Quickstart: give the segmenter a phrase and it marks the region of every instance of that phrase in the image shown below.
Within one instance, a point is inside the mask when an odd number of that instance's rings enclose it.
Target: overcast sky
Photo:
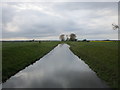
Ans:
[[[118,39],[118,32],[112,29],[112,23],[118,24],[118,3],[116,2],[83,2],[85,3],[79,2],[44,2],[38,3],[12,2],[4,2],[2,5],[2,22],[3,26],[2,30],[3,40],[24,40],[31,39],[50,40],[58,40],[60,34],[65,34],[69,35],[70,33],[74,33],[77,35],[77,39],[93,39],[91,40],[100,39]]]

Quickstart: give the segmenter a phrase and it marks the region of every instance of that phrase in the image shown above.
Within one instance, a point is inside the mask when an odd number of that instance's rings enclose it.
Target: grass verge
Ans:
[[[27,66],[33,63],[37,60],[38,60],[54,48],[59,42],[40,42],[42,43],[34,42],[3,42],[2,45],[2,81],[4,82],[13,75],[17,73],[19,71],[23,69]]]
[[[118,88],[118,42],[69,42],[67,43],[71,46],[70,48],[73,52],[75,54],[87,63],[90,67],[91,68],[93,69],[102,80],[106,81],[106,82],[110,87],[114,88]]]

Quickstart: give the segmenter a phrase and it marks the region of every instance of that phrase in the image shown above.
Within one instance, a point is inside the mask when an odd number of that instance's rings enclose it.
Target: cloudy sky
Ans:
[[[117,29],[116,31],[112,29],[112,23],[118,24],[118,3],[116,2],[35,2],[9,2],[5,2],[3,3],[2,4],[2,39],[5,40],[26,40],[31,39],[50,40],[59,40],[59,36],[60,34],[64,34],[69,35],[70,33],[74,33],[77,35],[77,39],[88,39],[92,40],[107,39],[117,39],[118,37],[118,33]]]

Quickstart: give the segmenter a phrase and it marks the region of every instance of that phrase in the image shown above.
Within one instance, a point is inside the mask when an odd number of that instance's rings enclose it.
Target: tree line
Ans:
[[[72,33],[69,35],[61,34],[59,38],[61,41],[77,41],[76,36],[76,34]]]

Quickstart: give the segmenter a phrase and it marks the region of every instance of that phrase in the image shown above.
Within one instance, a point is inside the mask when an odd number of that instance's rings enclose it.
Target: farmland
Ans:
[[[75,54],[88,64],[91,69],[94,70],[101,79],[107,82],[108,85],[114,88],[118,87],[118,50],[118,42],[75,42],[69,41],[67,42],[63,42],[61,43],[66,43],[70,45],[70,48],[74,54]],[[57,45],[62,42],[55,42],[51,41],[53,42],[39,42],[41,43],[35,42],[3,42],[2,45],[2,57],[3,73],[2,78],[3,82],[5,81],[13,75],[17,73],[19,71],[23,69],[29,65],[33,63],[37,60],[38,60],[50,51]]]
[[[67,43],[71,46],[70,48],[73,52],[75,54],[87,63],[90,67],[92,69],[96,72],[99,77],[107,82],[109,86],[112,86],[110,87],[114,88],[118,87],[118,80],[117,82],[118,78],[118,42],[69,42]]]
[[[58,43],[59,42],[40,42],[42,43],[34,42],[3,42],[2,45],[2,68],[3,66],[2,71],[2,80],[3,82],[16,73],[27,66],[33,63],[37,60],[38,60],[54,48]]]

